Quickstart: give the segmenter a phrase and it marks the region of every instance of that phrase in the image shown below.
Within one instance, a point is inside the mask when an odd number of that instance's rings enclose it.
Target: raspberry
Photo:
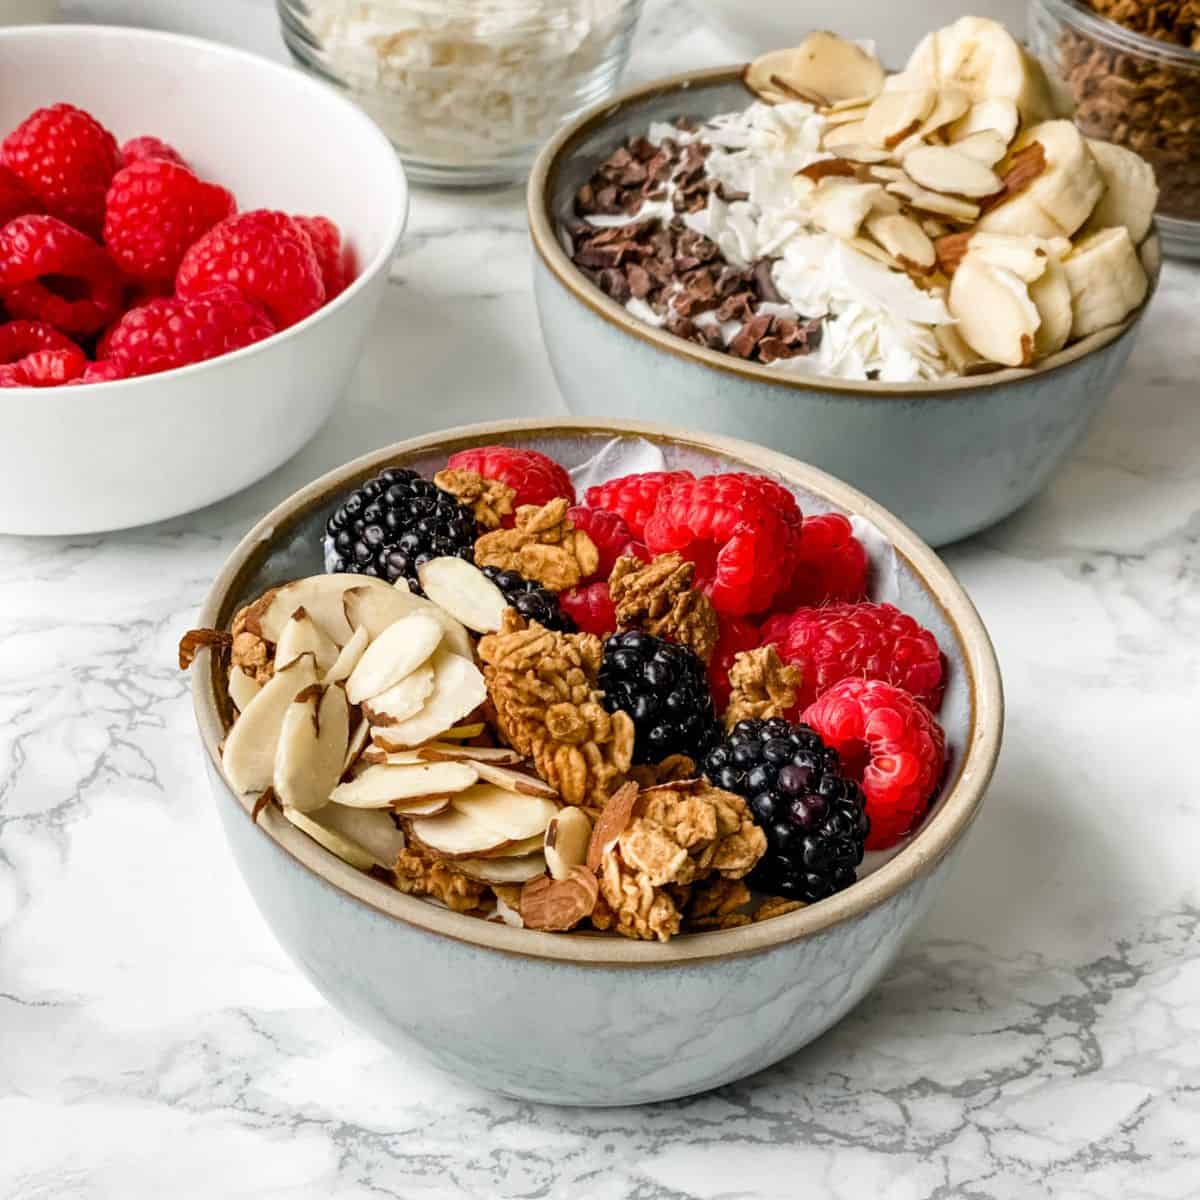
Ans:
[[[543,505],[558,497],[566,497],[571,504],[575,504],[575,491],[568,474],[559,464],[540,452],[500,446],[487,446],[457,452],[447,459],[447,468],[470,471],[486,478],[498,480],[515,489],[514,507],[525,505]],[[505,527],[512,527],[514,520],[511,515],[504,521]]]
[[[650,472],[623,476],[589,488],[585,494],[586,506],[611,512],[622,517],[635,536],[642,537],[647,522],[652,513],[659,494],[667,485],[695,478],[690,471]]]
[[[645,542],[655,554],[676,551],[696,564],[695,582],[707,592],[716,610],[727,615],[742,615],[764,611],[793,575],[803,519],[792,493],[765,477],[731,472],[671,483],[659,492],[654,511],[645,526]]]
[[[269,318],[232,288],[226,287],[194,299],[156,299],[128,312],[107,336],[106,357],[128,375],[147,375],[184,366],[231,352],[270,336],[276,331]]]
[[[760,634],[756,625],[745,618],[718,616],[719,636],[708,669],[710,686],[718,714],[724,712],[730,696],[729,670],[737,654],[742,651],[757,648],[760,643]]]
[[[154,136],[142,136],[128,140],[120,149],[122,160],[126,166],[135,162],[153,159],[163,160],[187,166],[186,160],[169,144]]]
[[[919,821],[941,779],[945,761],[945,740],[942,728],[927,708],[908,693],[882,681],[847,678],[836,684],[803,712],[803,718],[840,756],[848,775],[860,781],[866,798],[870,830],[865,846],[869,850],[887,849],[909,833]]]
[[[308,236],[317,258],[325,288],[326,303],[342,292],[354,277],[348,250],[342,247],[341,233],[337,225],[328,218],[321,216],[312,217],[293,215],[292,219]]]
[[[800,609],[771,616],[762,626],[762,644],[774,643],[782,660],[801,668],[802,678],[799,706],[807,706],[840,680],[849,677],[881,680],[909,692],[935,712],[940,705],[944,686],[942,660],[936,637],[913,618],[888,604],[859,603]]]
[[[88,363],[78,382],[82,384],[102,383],[127,378],[127,373],[119,363],[111,360]]]
[[[774,607],[787,610],[833,602],[865,600],[867,593],[867,577],[869,564],[866,550],[854,535],[851,522],[840,514],[824,514],[805,518],[802,525],[798,560],[795,573],[785,592],[776,598]]]
[[[176,278],[177,295],[191,299],[226,284],[236,287],[244,297],[266,311],[278,329],[284,329],[313,313],[326,299],[319,264],[308,236],[285,213],[266,210],[254,210],[231,216],[217,224],[190,247],[182,259]]]
[[[623,556],[633,556],[648,562],[650,557],[648,549],[641,543],[635,540],[631,531],[623,519],[614,513],[575,505],[567,511],[574,527],[587,533],[599,551],[599,566],[587,582],[594,580],[607,580],[617,559]]]
[[[4,164],[49,213],[88,231],[98,231],[103,218],[105,193],[121,162],[115,138],[89,114],[71,105],[62,103],[36,110],[4,139],[0,155]]]
[[[585,586],[577,586],[559,594],[559,604],[561,609],[575,624],[581,632],[590,633],[603,638],[616,631],[616,618],[607,583],[599,581]]]
[[[86,235],[52,216],[30,215],[12,220],[0,230],[0,295],[13,318],[42,321],[66,333],[85,335],[96,332],[120,313],[124,290],[119,271],[103,247]]]
[[[129,276],[140,282],[165,283],[172,281],[188,247],[217,223],[233,214],[236,207],[233,195],[222,187],[199,180],[187,166],[159,159],[132,162],[117,172],[107,194],[103,238],[113,257]]]
[[[68,348],[44,349],[32,351],[15,362],[0,366],[0,387],[52,387],[73,381],[82,375],[87,365],[86,357],[78,347],[72,346]]]
[[[0,363],[11,364],[36,351],[49,349],[56,350],[66,350],[75,348],[74,343],[62,333],[48,324],[32,321],[10,321],[0,326]]]
[[[5,167],[0,166],[0,225],[5,224],[16,217],[35,212],[39,209],[38,203],[29,193],[19,178]]]

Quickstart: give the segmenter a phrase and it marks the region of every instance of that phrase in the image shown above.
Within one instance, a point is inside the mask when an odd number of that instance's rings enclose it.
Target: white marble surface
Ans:
[[[1087,443],[1044,497],[1005,525],[948,552],[994,635],[1009,691],[1008,738],[995,783],[956,877],[897,970],[839,1029],[775,1069],[709,1096],[655,1107],[587,1113],[502,1101],[384,1053],[331,1012],[271,940],[231,864],[208,800],[175,644],[228,548],[257,515],[316,474],[358,452],[423,430],[489,416],[562,411],[536,331],[518,194],[459,198],[417,193],[411,228],[371,350],[337,417],[297,459],[252,490],[194,516],[111,537],[0,541],[0,1189],[4,1197],[218,1198],[521,1197],[660,1200],[758,1198],[1181,1198],[1200,1195],[1200,792],[1191,755],[1200,734],[1200,351],[1195,305],[1200,271],[1172,264],[1127,373]],[[261,0],[103,2],[65,3],[69,14],[188,28],[277,53],[272,12]],[[698,26],[699,5],[659,0],[649,9],[633,70],[642,76],[724,56],[720,43]]]

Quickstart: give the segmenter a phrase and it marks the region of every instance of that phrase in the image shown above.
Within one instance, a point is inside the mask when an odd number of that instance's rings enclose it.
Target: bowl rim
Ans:
[[[1072,364],[1130,333],[1142,318],[1154,296],[1161,273],[1161,255],[1156,224],[1138,248],[1148,248],[1149,264],[1143,256],[1149,283],[1145,299],[1123,322],[1092,334],[1054,354],[1033,368],[1012,368],[921,383],[843,380],[835,377],[790,375],[678,338],[640,320],[593,285],[573,263],[560,242],[551,205],[551,185],[561,163],[571,155],[582,140],[634,104],[675,93],[682,94],[741,81],[747,63],[688,71],[632,87],[593,107],[565,126],[544,146],[532,168],[526,191],[527,216],[533,248],[544,266],[569,293],[607,323],[653,347],[681,359],[757,383],[765,383],[793,391],[829,393],[875,399],[949,398],[960,395],[977,395],[981,390],[1031,382]]]
[[[695,434],[679,428],[634,421],[525,418],[475,424],[408,439],[357,458],[322,475],[268,512],[240,541],[216,576],[197,617],[203,627],[225,627],[233,614],[232,597],[275,542],[315,509],[328,509],[332,497],[395,461],[428,452],[447,453],[516,436],[587,434],[604,437],[627,435],[722,455],[805,488],[839,509],[860,514],[875,523],[925,586],[960,641],[970,700],[969,732],[939,811],[924,823],[906,847],[872,873],[836,896],[782,917],[730,930],[684,935],[665,943],[634,941],[615,935],[545,933],[511,927],[448,911],[353,869],[302,833],[271,807],[261,814],[258,827],[284,853],[323,882],[380,914],[420,931],[492,951],[548,961],[602,967],[657,967],[736,958],[814,936],[876,908],[934,869],[964,835],[977,814],[1000,752],[1004,716],[1002,685],[994,649],[974,605],[947,566],[915,533],[870,498],[822,471],[773,450],[728,437]],[[221,774],[219,748],[226,732],[222,700],[225,684],[218,657],[205,648],[193,666],[192,702],[215,790],[250,819],[252,804],[236,796]]]
[[[238,60],[280,78],[339,110],[350,122],[359,126],[381,149],[380,161],[390,165],[390,182],[396,198],[389,225],[373,258],[361,267],[354,281],[334,298],[298,322],[255,343],[217,357],[159,373],[120,380],[61,384],[54,392],[68,398],[85,391],[90,402],[93,388],[104,388],[107,395],[119,387],[128,390],[161,387],[163,380],[209,371],[265,352],[304,332],[352,301],[382,271],[387,271],[406,228],[410,211],[410,191],[403,165],[383,132],[359,107],[335,89],[293,67],[237,47],[206,38],[160,30],[115,25],[43,24],[0,28],[0,43],[19,42],[49,35],[60,40],[85,39],[91,42],[104,38],[199,49],[220,58]],[[18,402],[36,393],[44,396],[44,390],[33,387],[5,389]]]

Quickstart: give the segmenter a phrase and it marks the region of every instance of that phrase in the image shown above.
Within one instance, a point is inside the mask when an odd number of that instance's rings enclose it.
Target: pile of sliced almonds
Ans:
[[[247,611],[246,629],[275,646],[274,675],[261,687],[237,666],[230,669],[229,694],[239,713],[224,744],[222,762],[228,782],[242,795],[273,798],[287,819],[351,865],[362,870],[389,871],[408,839],[467,877],[490,884],[523,884],[544,875],[563,881],[585,860],[592,822],[582,810],[561,807],[557,794],[512,749],[464,744],[484,730],[472,717],[486,698],[484,678],[476,663],[472,635],[498,630],[507,603],[498,588],[473,565],[455,557],[428,561],[418,572],[425,596],[358,575],[317,575],[286,584]]]
[[[888,76],[872,54],[829,33],[810,33],[798,47],[767,53],[746,68],[745,83],[765,103],[805,100],[826,118],[821,146],[828,156],[801,169],[795,180],[796,201],[814,225],[896,271],[904,271],[924,290],[942,297],[955,323],[935,327],[945,355],[960,373],[1031,364],[1074,340],[1122,321],[1145,299],[1149,282],[1138,249],[1150,228],[1158,193],[1152,170],[1140,157],[1120,147],[1087,139],[1057,112],[1043,69],[1000,24],[983,18],[965,17],[921,40],[902,73]]]

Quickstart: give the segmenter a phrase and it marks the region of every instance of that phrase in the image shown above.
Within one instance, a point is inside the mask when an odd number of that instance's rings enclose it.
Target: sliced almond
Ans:
[[[969,94],[963,89],[953,86],[944,86],[938,89],[936,100],[931,111],[922,121],[914,136],[927,139],[963,116],[969,109],[971,104]]]
[[[347,837],[336,830],[328,828],[309,815],[304,814],[295,809],[284,808],[282,813],[288,821],[341,860],[358,870],[367,871],[378,864],[374,855],[369,852],[354,840]]]
[[[995,266],[1002,267],[1016,275],[1026,283],[1030,283],[1040,278],[1045,272],[1049,259],[1044,240],[1033,236],[1020,236],[975,231],[971,234],[967,252]]]
[[[592,821],[582,809],[573,806],[562,809],[548,824],[544,837],[544,852],[546,864],[553,878],[560,880],[568,878],[572,868],[586,865],[589,845],[592,833]]]
[[[514,765],[522,761],[522,757],[517,751],[504,747],[467,746],[440,742],[430,742],[420,747],[414,752],[419,760],[432,761],[478,761],[501,765]]]
[[[387,726],[385,738],[375,738],[387,749],[402,749],[419,745],[424,742],[451,736],[454,725],[474,711],[486,698],[486,688],[482,674],[473,663],[441,646],[431,659],[434,673],[433,689],[420,712],[410,718]]]
[[[908,176],[900,167],[883,164],[873,164],[869,167],[868,174],[878,180],[886,183],[900,181],[911,183]]]
[[[836,157],[856,163],[867,164],[873,164],[885,162],[890,158],[890,152],[864,143],[848,142],[844,143],[838,142],[827,146]]]
[[[595,908],[599,891],[597,877],[585,867],[575,866],[565,880],[558,880],[543,876],[526,883],[521,891],[520,912],[525,927],[532,930],[563,931],[569,930],[591,915]]]
[[[357,666],[369,642],[369,636],[366,628],[361,626],[355,630],[350,639],[342,648],[336,660],[324,674],[323,681],[326,684],[345,681]]]
[[[822,146],[829,151],[834,151],[836,147],[844,145],[864,145],[865,130],[862,121],[852,121],[827,129],[822,138]]]
[[[936,239],[947,235],[950,231],[951,227],[944,222],[938,220],[930,217],[923,217],[920,221],[923,231],[932,239]]]
[[[397,766],[418,765],[429,760],[422,757],[420,751],[415,749],[389,752],[376,745],[370,745],[364,751],[362,757],[364,762],[371,765],[382,765]]]
[[[983,358],[1009,366],[1029,366],[1033,361],[1036,334],[1040,323],[1040,314],[1029,296],[1027,284],[1012,272],[987,262],[969,251],[952,278],[948,299],[948,309],[957,321],[959,331],[965,342]]]
[[[464,763],[427,763],[411,765],[371,765],[355,778],[334,788],[329,797],[333,802],[356,808],[386,808],[412,798],[450,795],[471,788],[479,778],[472,765]]]
[[[873,96],[864,94],[856,96],[837,100],[830,103],[825,107],[822,114],[828,120],[849,110],[864,109],[872,102]]]
[[[453,807],[502,835],[504,840],[515,841],[543,835],[547,825],[558,810],[558,806],[553,800],[540,796],[531,796],[494,785],[481,783],[455,794],[452,799]],[[466,764],[440,764],[444,766],[460,766]]]
[[[866,237],[859,236],[849,240],[846,244],[862,255],[891,269],[898,271],[903,270],[902,264],[875,242]]]
[[[796,173],[796,183],[800,184],[805,180],[815,184],[828,177],[839,177],[851,180],[856,179],[857,171],[853,165],[836,157],[831,157],[812,162],[799,169]],[[812,189],[801,186],[796,189],[798,193],[811,194]]]
[[[457,557],[443,556],[428,561],[418,568],[422,588],[429,599],[472,631],[483,634],[499,630],[508,601],[498,587],[475,565]]]
[[[230,668],[228,683],[228,693],[231,700],[240,713],[244,711],[262,687],[259,683],[238,666]]]
[[[349,589],[385,595],[393,590],[381,580],[354,574],[326,574],[307,577],[282,585],[261,612],[248,614],[247,628],[276,645],[287,622],[298,609],[303,607],[315,623],[339,646],[345,645],[352,636],[353,628],[346,620],[344,598]]]
[[[474,858],[503,847],[513,840],[456,808],[452,807],[440,815],[404,820],[414,840],[438,856],[448,858]]]
[[[969,222],[978,218],[981,209],[978,205],[955,197],[929,191],[908,180],[898,180],[887,185],[888,191],[905,197],[913,207],[924,211],[949,217],[957,221]]]
[[[470,636],[464,626],[449,614],[423,597],[417,596],[405,589],[385,586],[381,589],[377,587],[349,589],[345,595],[345,617],[350,628],[365,626],[372,641],[398,620],[417,612],[431,616],[442,624],[444,632],[444,647],[473,662],[474,650]]]
[[[544,844],[544,833],[526,838],[508,842],[498,849],[490,852],[485,857],[494,858],[523,856],[540,851]]]
[[[342,685],[334,684],[322,690],[317,687],[306,689],[293,701],[284,715],[274,763],[273,786],[276,795],[282,805],[304,813],[312,812],[326,804],[338,783],[349,743],[349,705]]]
[[[936,262],[936,253],[932,242],[913,218],[902,214],[870,214],[866,221],[866,231],[903,266],[911,266],[922,273],[934,268]]]
[[[984,164],[990,168],[995,166],[1007,153],[1007,144],[997,132],[990,130],[982,130],[953,143],[953,150]]]
[[[825,178],[819,184],[811,202],[811,216],[814,223],[827,232],[842,239],[849,239],[855,237],[873,202],[883,189],[879,183],[865,183],[835,178]]]
[[[373,726],[386,726],[399,724],[417,716],[424,708],[435,687],[435,674],[432,663],[424,663],[398,683],[363,704],[363,712]]]
[[[637,783],[630,782],[625,784],[610,796],[594,826],[587,857],[587,867],[591,872],[600,869],[604,854],[614,846],[632,820],[639,795]]]
[[[559,795],[555,788],[535,775],[513,770],[501,765],[484,760],[478,760],[473,763],[480,779],[518,794],[556,799]]]
[[[447,796],[416,798],[397,802],[390,806],[392,812],[398,815],[408,817],[423,817],[436,816],[449,810],[451,806],[451,798]]]
[[[774,103],[780,96],[807,99],[825,106],[844,100],[876,96],[883,87],[885,73],[878,60],[855,44],[828,32],[819,31],[808,34],[795,48],[773,51],[754,60],[746,69],[743,80],[750,90]]]
[[[986,165],[949,147],[923,146],[906,155],[902,163],[905,171],[919,186],[938,193],[976,198],[992,195],[999,192],[1003,186],[1001,178]]]
[[[857,106],[835,111],[827,109],[824,115],[825,127],[825,139],[838,130],[850,127],[861,127],[863,119],[870,104],[862,104]]]
[[[404,679],[430,658],[442,640],[444,631],[442,624],[430,614],[414,612],[392,624],[370,643],[346,683],[347,695],[352,703],[359,704],[383,693]]]
[[[872,103],[863,119],[865,138],[871,145],[890,148],[915,133],[925,119],[933,110],[937,100],[937,92],[931,88],[918,88],[910,90],[890,90],[881,92]]]
[[[334,663],[339,655],[338,647],[310,616],[305,608],[301,605],[283,627],[276,649],[275,660],[276,669],[287,664],[303,653],[313,653],[319,675],[323,675]]]
[[[388,813],[378,810],[349,809],[335,804],[327,804],[313,814],[304,814],[285,808],[282,813],[293,824],[344,861],[360,870],[370,870],[373,866],[391,870],[405,843],[404,837]]]
[[[471,859],[459,859],[454,861],[454,870],[480,882],[494,884],[521,884],[545,874],[546,861],[541,852],[514,857]]]
[[[342,773],[344,775],[358,762],[367,744],[371,734],[370,723],[363,717],[359,722],[351,736],[344,761]]]
[[[946,132],[952,145],[977,133],[985,131],[997,133],[1004,141],[1006,146],[1015,138],[1019,122],[1019,113],[1016,105],[1012,100],[1004,98],[990,98],[977,101],[959,118],[948,127]]]
[[[443,739],[452,739],[469,740],[479,736],[484,733],[486,727],[483,722],[473,722],[452,727],[439,736]]]
[[[298,694],[317,683],[314,655],[308,652],[276,671],[243,711],[226,738],[222,756],[222,767],[231,786],[241,794],[261,793],[272,783],[275,756],[285,713]]]

